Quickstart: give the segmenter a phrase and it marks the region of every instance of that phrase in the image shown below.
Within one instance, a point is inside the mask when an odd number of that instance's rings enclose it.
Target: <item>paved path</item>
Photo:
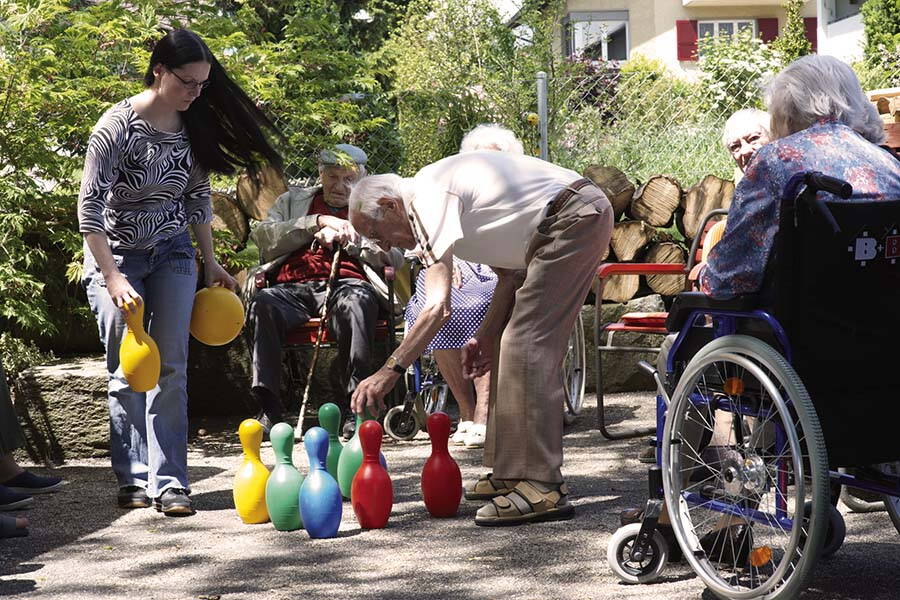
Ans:
[[[395,485],[396,501],[388,529],[361,532],[347,503],[339,538],[311,541],[304,532],[279,533],[268,525],[244,526],[234,514],[230,483],[241,453],[234,432],[240,419],[192,424],[192,431],[205,426],[211,434],[191,439],[190,466],[198,515],[188,518],[165,518],[151,510],[121,511],[114,507],[114,480],[106,460],[72,463],[59,470],[70,482],[65,492],[40,498],[27,514],[33,523],[29,538],[0,541],[0,597],[72,600],[100,598],[211,599],[377,598],[382,599],[512,599],[713,598],[698,579],[681,565],[671,566],[662,582],[647,586],[620,585],[606,567],[605,550],[621,509],[643,502],[646,486],[643,466],[637,462],[638,441],[607,442],[587,424],[595,414],[591,397],[581,421],[566,434],[566,472],[578,513],[573,521],[498,529],[477,528],[472,520],[478,504],[464,504],[459,518],[447,520],[430,519],[419,496],[419,472],[430,448],[426,437],[383,447]],[[847,515],[848,539],[838,556],[819,565],[808,598],[849,599],[900,599],[900,559],[897,535],[885,513]],[[635,415],[646,424],[652,420],[648,395],[616,395],[613,413],[619,418]],[[480,474],[480,450],[455,449],[454,453],[467,480]],[[273,463],[272,448],[264,448],[263,461]]]

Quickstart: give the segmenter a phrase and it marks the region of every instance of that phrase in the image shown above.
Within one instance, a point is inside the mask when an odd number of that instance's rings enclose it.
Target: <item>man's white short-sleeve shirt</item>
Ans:
[[[563,189],[582,177],[576,172],[533,157],[488,150],[453,155],[425,167],[405,183],[403,201],[426,266],[430,266],[450,250],[459,258],[500,268],[524,269],[528,245],[546,211],[548,203]]]

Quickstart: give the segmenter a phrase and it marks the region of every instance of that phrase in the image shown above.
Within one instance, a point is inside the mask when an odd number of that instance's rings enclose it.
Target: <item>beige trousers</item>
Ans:
[[[596,187],[589,185],[575,194],[555,213],[542,220],[529,244],[525,279],[516,293],[509,319],[499,339],[499,352],[495,350],[492,368],[491,397],[484,457],[485,466],[493,469],[494,477],[501,479],[526,479],[551,483],[561,483],[564,388],[562,366],[569,338],[610,238],[613,222],[612,209],[605,195]]]

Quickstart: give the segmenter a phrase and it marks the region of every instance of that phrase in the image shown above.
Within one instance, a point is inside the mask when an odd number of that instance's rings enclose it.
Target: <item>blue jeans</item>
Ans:
[[[186,370],[190,316],[197,280],[194,250],[188,232],[183,232],[148,250],[112,250],[119,269],[145,303],[145,329],[158,345],[161,359],[161,373],[157,387],[145,393],[134,392],[127,384],[119,364],[119,347],[125,332],[124,316],[107,292],[105,281],[89,250],[85,245],[84,280],[89,302],[98,323],[100,338],[105,347],[108,373],[108,401],[110,417],[110,446],[112,466],[120,486],[138,486],[146,489],[151,498],[159,497],[167,488],[189,488],[187,473],[187,383]]]

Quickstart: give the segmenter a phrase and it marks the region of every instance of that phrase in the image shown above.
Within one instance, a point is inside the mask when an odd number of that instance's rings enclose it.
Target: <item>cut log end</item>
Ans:
[[[676,180],[668,176],[658,175],[651,178],[636,191],[627,213],[633,218],[642,220],[656,227],[668,227],[672,223],[674,213],[681,203],[681,187]]]

